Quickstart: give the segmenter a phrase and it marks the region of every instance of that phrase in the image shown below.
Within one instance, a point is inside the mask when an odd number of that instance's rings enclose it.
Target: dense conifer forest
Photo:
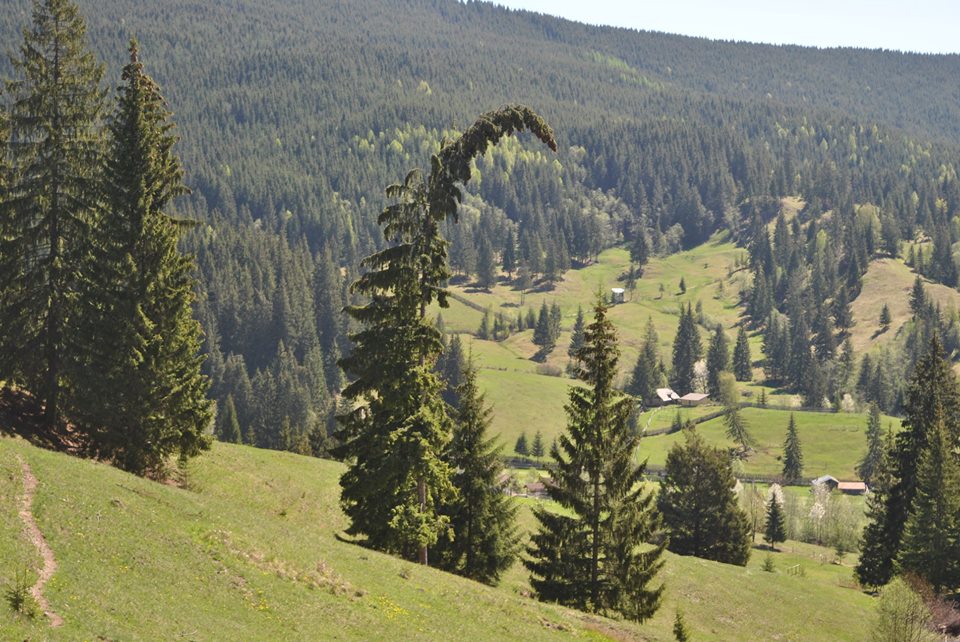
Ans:
[[[382,191],[463,128],[480,109],[516,102],[533,105],[559,132],[557,156],[513,140],[478,159],[459,224],[444,230],[451,240],[450,261],[455,274],[489,275],[491,259],[511,272],[551,280],[567,268],[589,262],[605,247],[644,236],[656,254],[694,246],[722,228],[748,246],[760,224],[775,218],[781,196],[803,196],[802,233],[788,229],[795,253],[783,247],[753,270],[766,281],[750,311],[757,324],[766,324],[771,307],[783,312],[810,292],[791,292],[781,273],[827,265],[838,272],[814,277],[814,286],[830,293],[841,280],[852,299],[868,261],[897,241],[923,234],[935,240],[923,274],[951,286],[957,282],[950,246],[957,236],[954,220],[960,203],[955,167],[960,130],[955,94],[960,57],[737,44],[582,25],[476,2],[234,2],[211,4],[109,0],[80,6],[88,22],[91,45],[111,73],[120,69],[125,42],[136,33],[175,115],[190,195],[176,202],[179,215],[204,222],[186,238],[185,248],[196,253],[201,277],[197,314],[206,331],[207,372],[220,408],[232,405],[244,440],[263,446],[317,452],[323,448],[342,378],[335,361],[350,350],[347,322],[338,310],[352,300],[345,286],[356,277],[360,258],[384,246],[375,216],[386,202]],[[0,15],[0,33],[11,43],[29,18],[29,3]],[[772,363],[773,373],[798,382],[802,370],[782,373]]]
[[[667,602],[688,603],[670,589],[682,556],[747,569],[760,534],[768,552],[760,570],[773,574],[795,545],[835,547],[838,584],[881,593],[874,638],[885,637],[914,605],[916,632],[960,630],[960,615],[945,599],[960,589],[960,386],[960,300],[959,57],[750,45],[586,26],[479,2],[444,0],[333,2],[232,0],[219,3],[35,0],[0,16],[0,33],[18,44],[0,73],[0,430],[192,491],[205,502],[186,460],[210,449],[224,472],[252,455],[326,467],[323,478],[339,477],[339,506],[331,510],[337,546],[388,554],[497,587],[522,565],[530,573],[514,592],[632,625],[652,621]],[[508,457],[495,418],[473,351],[496,350],[527,330],[503,362],[503,386],[534,375],[539,387],[565,391],[565,424],[541,415],[532,426],[512,416],[517,458]],[[366,597],[320,561],[304,574],[261,552],[242,553],[225,530],[200,531],[201,514],[172,520],[227,573],[219,547],[259,572],[358,602]],[[23,623],[43,610],[53,628],[64,624],[42,594],[56,567],[32,508],[37,482],[19,442],[0,453],[20,466],[19,516],[45,567],[27,599],[29,562],[4,594]],[[861,453],[826,453],[861,414],[854,430]],[[513,396],[541,410],[556,400],[538,390]],[[877,265],[899,271],[899,286],[876,287]],[[331,462],[215,443],[221,441],[338,460]],[[861,481],[810,476],[829,464]],[[688,640],[683,612],[675,608],[673,634]],[[279,517],[313,502],[304,491]],[[590,302],[584,288],[587,272],[598,278]],[[270,495],[238,483],[235,495]],[[665,319],[671,324],[670,351],[661,342]],[[513,490],[535,473],[522,501]]]

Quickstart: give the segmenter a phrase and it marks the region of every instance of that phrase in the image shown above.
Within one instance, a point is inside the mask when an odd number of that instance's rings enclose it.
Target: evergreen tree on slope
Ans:
[[[865,529],[861,556],[856,572],[861,582],[875,586],[883,585],[889,581],[894,570],[893,562],[901,550],[904,528],[913,506],[918,484],[917,465],[929,442],[928,433],[941,421],[951,444],[956,444],[960,431],[960,394],[955,376],[945,357],[939,338],[934,335],[927,352],[917,363],[905,394],[903,430],[895,436],[893,451],[889,455],[890,480],[882,507],[872,506],[870,511],[871,521]]]
[[[442,348],[439,329],[425,318],[428,306],[434,301],[446,308],[448,296],[442,285],[450,276],[447,264],[447,243],[440,233],[440,224],[448,218],[456,220],[458,203],[462,200],[461,186],[471,178],[473,160],[506,136],[527,128],[554,151],[557,147],[549,126],[528,107],[510,106],[481,115],[460,137],[444,146],[431,160],[431,171],[426,181],[419,170],[410,171],[403,183],[388,187],[387,196],[397,201],[384,210],[378,220],[391,246],[364,259],[365,272],[351,287],[352,292],[369,299],[365,304],[346,307],[346,311],[362,328],[351,336],[355,348],[340,364],[355,379],[343,390],[344,397],[359,403],[352,411],[340,417],[341,428],[336,435],[341,442],[335,454],[352,462],[341,478],[341,503],[351,522],[347,533],[365,536],[369,545],[429,563],[428,551],[449,522],[438,509],[455,498],[450,465],[442,458],[450,438],[451,423],[440,395],[442,385],[432,368]]]
[[[794,413],[791,413],[788,425],[787,435],[784,444],[783,468],[782,473],[784,483],[791,484],[796,484],[800,482],[802,478],[803,464],[803,459],[801,446],[797,432]]]
[[[167,455],[193,456],[209,445],[205,431],[213,416],[206,395],[210,384],[201,371],[201,329],[192,312],[195,285],[193,259],[178,252],[177,244],[185,224],[165,213],[173,199],[187,191],[182,183],[183,169],[172,148],[177,141],[159,86],[144,72],[135,40],[130,47],[131,62],[124,68],[115,113],[111,119],[104,185],[104,212],[95,230],[97,238],[84,274],[79,324],[87,343],[73,362],[76,413],[99,455],[113,460],[123,469],[140,474],[161,467]]]
[[[733,357],[733,368],[737,381],[751,381],[753,376],[752,367],[752,362],[749,344],[745,326],[741,325],[739,329]]]
[[[690,555],[732,564],[745,565],[749,559],[751,542],[751,531],[748,517],[738,505],[734,487],[736,483],[727,452],[707,445],[695,430],[685,430],[685,443],[675,443],[668,453],[663,480],[657,498],[657,504],[669,537],[668,549],[682,555]]]
[[[694,371],[694,366],[701,356],[702,350],[699,333],[690,304],[684,309],[681,305],[681,311],[677,334],[674,341],[671,377],[670,383],[672,387],[678,394],[683,395],[693,391]]]
[[[65,381],[64,368],[74,349],[74,342],[84,340],[73,328],[73,314],[82,262],[89,243],[93,242],[91,227],[95,220],[102,149],[100,125],[104,94],[100,86],[103,70],[86,45],[85,24],[75,4],[69,0],[34,0],[31,27],[25,30],[19,56],[11,60],[18,79],[6,84],[13,102],[10,114],[10,138],[11,180],[0,214],[0,377],[24,383],[45,405],[45,422],[52,427],[62,421],[63,413],[61,394]]]
[[[951,591],[960,585],[960,542],[956,539],[960,524],[960,471],[952,441],[946,431],[942,416],[938,416],[928,430],[927,442],[920,459],[917,472],[917,486],[910,513],[905,525],[901,548],[896,562],[901,572],[913,574],[928,582],[938,594],[943,590]],[[938,414],[943,410],[935,407],[934,412]]]
[[[642,550],[641,545],[650,540],[657,526],[650,494],[644,493],[641,483],[644,465],[635,466],[633,456],[639,439],[627,429],[633,402],[613,387],[618,356],[614,325],[606,318],[607,308],[601,301],[596,304],[594,322],[587,328],[585,345],[578,356],[582,367],[581,378],[589,386],[571,388],[567,406],[568,428],[551,450],[557,465],[550,496],[574,516],[561,515],[541,506],[534,511],[540,525],[527,550],[531,559],[525,562],[531,573],[531,583],[540,598],[596,612],[616,611],[628,619],[642,621],[652,616],[660,604],[662,587],[649,587],[661,565],[662,545]]]
[[[866,484],[870,485],[876,472],[880,467],[883,455],[883,444],[880,411],[876,403],[871,403],[866,431],[867,443],[867,451],[857,468],[857,473]]]
[[[663,385],[663,375],[658,350],[658,337],[652,320],[649,316],[643,343],[632,373],[631,379],[627,388],[627,392],[640,398],[643,404],[649,406],[656,400],[656,389]]]
[[[441,568],[489,584],[496,584],[515,559],[519,544],[515,521],[517,508],[503,492],[498,478],[501,472],[500,449],[495,444],[495,438],[488,436],[491,412],[478,388],[475,367],[469,363],[463,372],[463,382],[456,391],[460,402],[455,415],[453,434],[447,459],[454,472],[452,482],[459,492],[456,498],[440,510],[449,518],[450,532],[439,539],[436,550],[437,565]]]
[[[777,492],[771,492],[767,507],[766,518],[764,532],[764,539],[771,547],[775,549],[778,542],[782,542],[786,540],[785,518]]]
[[[718,399],[720,395],[720,374],[728,369],[729,358],[728,349],[728,343],[722,325],[718,323],[711,338],[706,358],[707,376],[707,392],[714,399]]]

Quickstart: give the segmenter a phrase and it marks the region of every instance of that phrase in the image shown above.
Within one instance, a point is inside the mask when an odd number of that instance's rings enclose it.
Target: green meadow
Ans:
[[[837,413],[795,412],[794,415],[802,448],[805,477],[811,479],[827,474],[842,480],[857,480],[856,467],[866,452],[866,436],[867,415],[862,413]],[[737,463],[739,474],[746,476],[753,474],[767,476],[779,475],[782,471],[782,453],[791,411],[750,407],[741,410],[755,444],[747,457]],[[680,432],[643,438],[640,444],[640,458],[647,458],[649,465],[662,466],[665,462],[667,453],[672,445],[684,438]],[[696,430],[710,443],[723,448],[734,448],[735,444],[726,435],[722,416],[696,425]],[[900,419],[883,416],[882,423],[884,430],[900,431]]]
[[[28,462],[39,481],[33,512],[60,566],[45,592],[52,606],[66,621],[63,627],[51,630],[43,617],[31,620],[16,615],[0,602],[0,639],[35,640],[225,640],[670,640],[675,609],[681,608],[696,640],[865,640],[873,615],[874,599],[852,588],[850,558],[841,565],[828,563],[829,550],[788,541],[782,552],[773,553],[775,573],[761,571],[765,551],[755,550],[748,567],[742,568],[668,554],[660,578],[665,583],[664,605],[652,620],[640,625],[584,614],[531,599],[524,568],[516,563],[499,587],[493,588],[361,548],[342,539],[346,522],[338,503],[340,464],[279,452],[221,444],[189,464],[181,488],[148,481],[100,464],[34,448],[20,440],[0,437],[0,584],[5,590],[21,571],[33,582],[40,559],[24,537],[17,512],[22,485],[18,457]],[[531,500],[519,499],[521,528],[532,529]]]

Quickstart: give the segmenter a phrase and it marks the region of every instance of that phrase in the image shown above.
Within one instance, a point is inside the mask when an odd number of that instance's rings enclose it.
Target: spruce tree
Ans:
[[[691,638],[685,623],[682,612],[678,609],[675,614],[673,629],[674,638],[676,642],[689,642]]]
[[[644,230],[640,229],[635,232],[635,237],[630,247],[630,260],[631,264],[635,264],[641,268],[648,262],[650,254],[649,242]]]
[[[528,308],[525,317],[525,329],[535,329],[537,322],[537,315],[532,308]]]
[[[777,382],[786,382],[789,378],[789,369],[792,358],[791,351],[791,343],[788,337],[787,322],[777,312],[768,317],[763,337],[763,352],[766,356],[764,367],[767,378]]]
[[[467,368],[467,358],[464,352],[462,342],[459,335],[453,334],[437,364],[437,369],[445,384],[442,396],[445,402],[453,408],[458,407],[460,403],[458,390],[465,381],[464,374]]]
[[[520,290],[521,296],[520,305],[524,305],[525,295],[528,290],[532,288],[533,284],[533,278],[530,266],[526,261],[522,261],[518,267],[515,287]]]
[[[764,532],[764,539],[775,551],[777,542],[782,542],[786,540],[785,518],[780,501],[775,492],[771,492],[767,508]]]
[[[626,392],[638,397],[644,405],[649,406],[656,401],[656,389],[663,385],[663,376],[658,349],[659,341],[651,316],[648,320],[643,342]]]
[[[868,587],[879,587],[890,581],[894,571],[894,561],[897,555],[899,544],[899,535],[896,531],[896,525],[888,516],[891,491],[895,482],[893,475],[895,448],[893,432],[889,431],[886,437],[880,467],[874,472],[873,479],[866,501],[866,513],[868,521],[861,536],[859,560],[854,572],[857,582]]]
[[[681,306],[681,313],[677,333],[673,346],[673,355],[671,377],[671,385],[678,394],[683,395],[693,391],[694,369],[695,364],[700,358],[702,351],[699,333],[693,314],[692,308],[689,303],[685,309]]]
[[[841,286],[833,302],[832,311],[836,328],[844,335],[854,325],[854,321],[846,286]]]
[[[542,433],[540,430],[537,430],[534,436],[531,448],[531,452],[532,456],[539,458],[544,456],[545,450]]]
[[[502,265],[503,271],[508,274],[508,278],[513,278],[513,273],[517,268],[516,245],[516,239],[512,226],[508,230],[502,254]]]
[[[787,435],[784,444],[783,465],[782,476],[785,484],[798,484],[802,480],[803,470],[803,459],[801,445],[797,432],[794,413],[791,413],[788,425]]]
[[[837,347],[837,341],[833,331],[833,325],[826,314],[823,306],[816,306],[819,308],[813,313],[814,321],[812,329],[813,335],[811,342],[815,350],[816,359],[821,363],[831,360],[835,356]]]
[[[937,594],[943,591],[951,592],[960,585],[960,544],[957,540],[957,533],[960,528],[960,473],[952,439],[945,428],[940,407],[933,410],[938,415],[928,430],[927,443],[921,455],[917,471],[917,485],[909,516],[905,525],[897,565],[901,572],[914,575],[929,583]]]
[[[490,310],[486,308],[477,331],[477,338],[484,340],[489,340],[493,338],[493,332],[491,328]]]
[[[97,452],[124,469],[139,474],[160,468],[168,455],[193,456],[209,445],[205,432],[213,416],[206,395],[210,384],[201,371],[201,329],[192,312],[195,282],[193,257],[182,255],[176,248],[185,223],[166,214],[172,200],[187,191],[182,183],[183,169],[172,149],[177,141],[160,88],[143,70],[136,41],[130,44],[130,62],[123,70],[116,111],[110,120],[107,158],[103,189],[104,213],[94,228],[98,241],[91,252],[84,275],[79,321],[87,343],[72,362],[76,414]]]
[[[105,95],[100,85],[104,70],[87,46],[84,20],[72,0],[33,0],[32,25],[25,31],[19,54],[11,60],[17,79],[6,84],[12,103],[9,117],[11,181],[0,206],[0,347],[0,377],[21,383],[45,405],[45,422],[52,427],[61,423],[64,411],[61,394],[66,379],[65,366],[85,337],[76,331],[74,312],[83,260],[89,245],[96,241],[91,230],[99,197],[99,183],[102,153],[101,116]]]
[[[440,224],[449,219],[456,220],[462,185],[471,179],[473,160],[505,136],[527,128],[555,151],[556,144],[549,126],[528,107],[510,106],[481,115],[461,136],[443,147],[431,160],[431,172],[425,181],[419,169],[409,172],[403,183],[387,187],[387,197],[395,200],[378,218],[390,246],[362,260],[366,272],[350,287],[353,293],[366,298],[366,303],[346,307],[346,313],[361,326],[352,336],[353,352],[340,363],[353,380],[342,393],[357,406],[340,418],[337,455],[351,462],[341,479],[341,504],[351,522],[347,533],[365,537],[370,546],[417,558],[422,565],[429,562],[428,550],[448,526],[449,519],[437,510],[455,496],[450,465],[442,458],[450,438],[451,423],[440,395],[441,384],[432,367],[442,347],[439,330],[425,316],[430,303],[436,301],[442,309],[448,305],[443,285],[451,275],[447,265],[447,243],[440,233]]]
[[[745,565],[749,559],[751,543],[751,530],[748,517],[739,506],[734,488],[736,484],[728,454],[724,451],[707,445],[695,430],[685,430],[685,443],[674,443],[668,453],[657,504],[669,537],[668,549],[682,555],[689,555],[732,564]]]
[[[727,436],[739,445],[739,452],[744,455],[749,449],[754,441],[750,435],[746,421],[742,414],[739,399],[739,394],[734,376],[728,372],[723,372],[720,376],[719,386],[720,390],[720,401],[724,407],[724,415],[723,419]]]
[[[456,389],[460,402],[455,414],[453,434],[447,456],[448,464],[455,471],[451,480],[458,491],[455,499],[441,508],[441,513],[448,517],[450,529],[439,538],[435,552],[438,567],[490,585],[498,583],[502,575],[512,564],[518,551],[519,539],[516,529],[516,507],[503,491],[499,477],[503,470],[500,460],[500,449],[495,444],[496,438],[488,436],[491,413],[477,384],[476,369],[469,363],[463,373],[463,383]]]
[[[886,332],[889,328],[892,322],[892,317],[888,306],[885,302],[881,309],[879,317],[880,332]]]
[[[228,394],[227,398],[222,411],[218,415],[217,434],[217,438],[221,441],[232,443],[242,443],[241,432],[234,401],[232,394]]]
[[[876,403],[871,403],[866,431],[867,445],[867,451],[857,467],[857,474],[867,485],[871,484],[874,476],[882,462],[883,452],[883,445],[880,410]]]
[[[519,455],[525,457],[530,454],[526,432],[524,430],[517,439],[515,443],[514,451]]]
[[[477,274],[477,284],[480,288],[487,289],[496,284],[496,264],[493,249],[490,243],[485,236],[481,236],[478,249]]]
[[[894,570],[893,562],[901,550],[904,528],[913,506],[918,484],[917,464],[929,444],[929,433],[940,421],[951,443],[955,444],[960,434],[960,394],[954,373],[946,360],[939,338],[934,334],[927,353],[918,361],[905,393],[903,429],[894,439],[894,446],[888,456],[889,481],[885,480],[882,495],[882,505],[876,505],[877,499],[871,501],[869,508],[870,522],[865,529],[860,560],[856,574],[862,583],[876,586],[888,583]]]
[[[582,306],[579,305],[576,320],[574,325],[568,350],[568,356],[574,359],[584,345],[585,338],[584,327],[585,324]]]
[[[707,353],[706,361],[707,373],[707,393],[715,399],[720,398],[720,375],[729,369],[728,343],[722,325],[718,323],[715,327]]]
[[[550,312],[545,300],[542,304],[537,320],[536,326],[534,327],[533,342],[535,345],[540,346],[542,350],[549,352],[555,346],[551,324]]]
[[[549,328],[551,341],[551,345],[555,345],[561,333],[561,310],[559,306],[556,302],[552,302],[550,309],[549,320]]]
[[[753,376],[752,367],[752,360],[748,338],[745,326],[741,325],[739,329],[733,356],[733,370],[737,381],[751,381]]]
[[[554,482],[550,488],[550,496],[573,515],[561,515],[539,506],[534,513],[540,523],[528,549],[530,559],[524,563],[532,573],[531,584],[541,598],[597,612],[614,611],[628,619],[642,621],[652,616],[660,604],[662,588],[649,586],[662,565],[662,546],[644,547],[657,529],[650,493],[644,493],[641,482],[645,466],[633,463],[639,437],[627,429],[633,402],[614,388],[619,353],[615,330],[608,318],[606,305],[601,301],[596,304],[594,321],[587,329],[585,346],[578,355],[587,387],[572,387],[569,393],[567,429],[551,452],[556,464]]]
[[[792,386],[806,393],[809,382],[808,378],[813,362],[811,351],[810,329],[806,317],[794,314],[790,317],[788,340],[790,344],[789,354],[790,358],[786,374]],[[815,400],[812,405],[819,407],[819,400]],[[805,402],[809,405],[809,398]]]
[[[917,274],[910,293],[909,302],[909,306],[913,316],[915,319],[922,316],[927,304],[927,299],[923,282],[921,276]]]

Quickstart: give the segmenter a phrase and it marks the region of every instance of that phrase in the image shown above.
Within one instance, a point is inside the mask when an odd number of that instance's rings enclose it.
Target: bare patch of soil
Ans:
[[[31,589],[31,594],[49,619],[51,627],[59,627],[64,623],[63,618],[54,611],[43,593],[43,588],[55,573],[57,566],[53,552],[42,533],[32,513],[33,500],[38,482],[27,462],[18,456],[22,468],[24,489],[19,514],[24,524],[24,528],[28,537],[41,555],[43,562],[37,581]]]

